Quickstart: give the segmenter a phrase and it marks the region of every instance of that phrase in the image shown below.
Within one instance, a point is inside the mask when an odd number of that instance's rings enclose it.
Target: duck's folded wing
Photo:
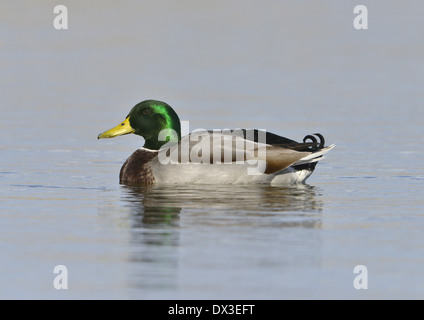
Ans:
[[[236,129],[231,131],[232,133],[243,137],[247,140],[250,140],[256,142],[262,142],[266,139],[266,144],[282,147],[299,151],[315,151],[324,147],[325,143],[325,139],[321,134],[317,133],[312,135],[308,135],[304,137],[303,142],[298,142],[276,134],[269,132],[265,130],[255,129]]]
[[[245,138],[233,132],[222,132],[198,131],[182,138],[180,143],[169,146],[164,145],[164,149],[160,150],[159,155],[159,160],[163,163],[206,163],[211,164],[230,163],[241,164],[246,163],[250,164],[259,161],[265,162],[266,166],[265,173],[270,174],[284,169],[303,158],[311,154],[311,152],[301,152],[288,148],[267,144],[265,139],[261,140],[261,136],[257,141],[264,141],[262,142],[256,142]]]
[[[301,151],[297,151],[292,149],[288,149],[283,147],[273,146],[268,146],[266,152],[266,168],[265,173],[269,174],[277,172],[286,168],[290,166],[300,160],[306,157],[310,156],[311,152]]]

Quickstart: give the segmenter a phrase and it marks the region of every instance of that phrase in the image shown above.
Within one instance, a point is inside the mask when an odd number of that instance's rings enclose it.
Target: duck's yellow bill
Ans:
[[[135,131],[131,126],[129,122],[129,117],[127,117],[124,121],[115,127],[102,133],[98,135],[98,139],[103,138],[112,138],[118,136],[127,134],[135,132]]]

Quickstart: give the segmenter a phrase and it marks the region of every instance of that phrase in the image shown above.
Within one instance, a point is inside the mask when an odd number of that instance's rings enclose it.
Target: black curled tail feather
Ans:
[[[322,134],[318,133],[316,133],[312,135],[306,135],[303,140],[303,146],[305,146],[306,147],[301,150],[304,151],[315,152],[325,147],[325,139]],[[303,170],[307,170],[311,172],[313,172],[318,162],[310,162],[312,163],[307,163],[298,165],[294,165],[293,168],[297,171]]]
[[[323,148],[324,148],[325,144],[325,138],[319,133],[314,133],[316,134],[304,136],[303,143],[307,144],[309,144],[309,147],[308,147],[310,151],[314,152]],[[309,143],[307,143],[307,140],[311,140],[311,142]],[[316,137],[320,138],[319,139],[319,143],[318,141]]]

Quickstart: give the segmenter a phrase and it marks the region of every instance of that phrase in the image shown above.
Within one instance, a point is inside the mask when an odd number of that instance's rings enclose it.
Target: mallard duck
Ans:
[[[178,116],[171,106],[164,102],[155,100],[146,100],[135,105],[123,121],[115,127],[98,135],[98,139],[103,138],[109,138],[132,133],[143,137],[145,141],[144,146],[133,153],[125,162],[120,171],[120,183],[130,185],[175,184],[241,184],[256,183],[289,184],[303,183],[313,172],[317,163],[334,145],[324,147],[325,141],[321,134],[307,135],[301,143],[263,130],[249,129],[201,131],[196,131],[181,137],[181,124]]]

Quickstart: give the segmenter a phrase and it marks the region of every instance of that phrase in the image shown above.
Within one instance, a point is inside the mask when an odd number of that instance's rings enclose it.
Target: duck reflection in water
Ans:
[[[221,224],[217,218],[221,216],[227,225],[268,225],[286,227],[296,226],[307,227],[321,227],[320,213],[323,207],[322,200],[316,197],[320,192],[319,188],[305,184],[291,187],[279,187],[264,185],[229,186],[225,185],[206,185],[186,186],[182,185],[141,187],[122,185],[123,194],[122,199],[131,210],[133,228],[175,227],[180,225],[181,210],[186,209],[188,217],[197,215],[199,224],[205,223],[209,225],[214,223]],[[214,221],[208,221],[210,217]]]
[[[321,227],[322,200],[316,195],[320,193],[319,188],[306,185],[287,187],[261,186],[255,185],[237,186],[198,185],[194,186],[162,186],[140,187],[123,185],[121,201],[130,209],[129,217],[131,228],[130,240],[132,245],[130,260],[135,263],[131,278],[132,285],[148,293],[147,298],[164,297],[164,292],[172,292],[178,285],[179,265],[182,260],[180,247],[187,250],[187,242],[198,241],[200,236],[205,242],[210,237],[222,238],[226,233],[230,238],[235,235],[249,236],[252,231],[261,232],[266,236],[285,228],[315,229]],[[308,264],[319,264],[318,250],[312,249],[321,243],[314,236],[306,240],[306,245],[313,253],[305,258]],[[208,254],[208,248],[201,254]],[[196,259],[203,259],[200,255]]]

